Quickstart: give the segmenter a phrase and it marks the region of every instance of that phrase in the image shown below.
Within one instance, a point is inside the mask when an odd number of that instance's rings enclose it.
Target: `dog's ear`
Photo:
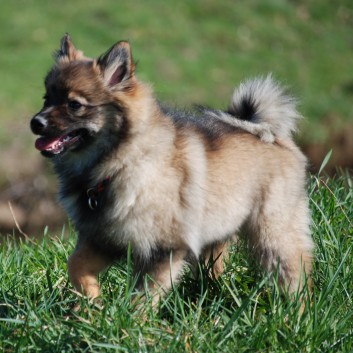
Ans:
[[[98,58],[97,63],[103,76],[103,79],[109,87],[113,87],[121,83],[125,82],[129,80],[134,76],[135,66],[132,57],[131,49],[129,43],[125,41],[121,41],[112,46],[107,52]]]
[[[79,60],[84,58],[83,52],[75,48],[68,33],[67,32],[61,40],[60,48],[55,54],[56,61],[70,61]]]

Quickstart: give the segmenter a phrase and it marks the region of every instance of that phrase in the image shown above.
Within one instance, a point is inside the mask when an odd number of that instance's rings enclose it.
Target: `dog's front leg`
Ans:
[[[98,274],[109,266],[112,262],[112,258],[98,251],[91,244],[79,242],[76,247],[73,253],[69,258],[68,263],[68,271],[70,280],[76,290],[92,299],[97,298],[100,294],[100,287],[98,281]]]
[[[139,271],[139,279],[136,286],[142,295],[146,289],[148,294],[152,296],[152,305],[155,306],[159,301],[172,287],[172,286],[178,282],[188,261],[189,252],[185,250],[174,250],[155,261],[155,260],[148,265],[143,267],[143,269]],[[140,296],[136,297],[136,302],[141,300],[140,304],[144,303],[144,299]]]

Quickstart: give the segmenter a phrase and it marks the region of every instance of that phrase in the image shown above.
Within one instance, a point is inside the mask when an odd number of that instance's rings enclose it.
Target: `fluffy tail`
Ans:
[[[301,116],[296,109],[296,100],[292,97],[286,94],[284,89],[272,79],[271,74],[264,78],[258,78],[244,82],[234,92],[231,103],[227,112],[233,116],[238,120],[235,125],[239,126],[239,120],[241,120],[248,131],[250,126],[256,127],[254,132],[264,140],[268,142],[277,138],[284,139],[291,138],[292,133],[297,130],[297,121]]]

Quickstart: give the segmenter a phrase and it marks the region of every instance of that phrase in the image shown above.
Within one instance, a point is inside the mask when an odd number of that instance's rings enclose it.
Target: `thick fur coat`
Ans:
[[[292,293],[303,284],[303,271],[310,275],[313,246],[309,231],[310,219],[306,190],[306,159],[292,140],[292,135],[299,117],[294,100],[270,77],[245,82],[234,93],[228,110],[222,111],[201,108],[193,113],[166,109],[155,99],[151,87],[137,80],[129,43],[119,42],[97,59],[87,58],[73,46],[70,37],[66,34],[56,55],[56,63],[45,79],[46,92],[44,106],[31,120],[32,131],[39,136],[35,146],[47,157],[51,157],[60,181],[60,200],[78,231],[77,247],[68,262],[69,276],[76,289],[95,299],[100,293],[97,275],[125,254],[130,243],[134,260],[136,274],[141,275],[136,287],[143,289],[143,278],[147,278],[148,287],[157,302],[162,293],[181,277],[185,265],[196,262],[201,256],[212,262],[215,277],[221,274],[227,246],[236,234],[240,233],[247,238],[251,252],[266,270],[272,271],[279,267],[279,281]]]

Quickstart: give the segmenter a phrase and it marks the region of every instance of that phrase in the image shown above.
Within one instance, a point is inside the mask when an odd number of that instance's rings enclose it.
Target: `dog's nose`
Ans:
[[[30,126],[33,133],[38,134],[42,133],[46,126],[47,126],[47,122],[43,117],[36,115],[38,116],[33,117],[30,123]]]

